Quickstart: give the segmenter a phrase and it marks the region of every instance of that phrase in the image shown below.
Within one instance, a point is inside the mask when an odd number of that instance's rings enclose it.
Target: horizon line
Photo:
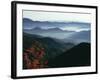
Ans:
[[[28,19],[34,22],[37,22],[35,21],[40,22],[53,22],[66,23],[86,23],[90,24],[90,22],[86,22],[76,21],[45,21],[33,20],[29,18],[24,17],[24,18],[21,19]]]

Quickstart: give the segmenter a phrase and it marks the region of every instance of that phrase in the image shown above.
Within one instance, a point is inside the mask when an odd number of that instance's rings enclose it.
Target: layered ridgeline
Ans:
[[[52,21],[35,21],[28,18],[23,18],[23,23],[24,29],[38,27],[36,26],[41,26],[43,28],[44,27],[45,28],[50,27],[48,28],[52,27],[50,28],[56,27],[60,27],[67,26],[65,27],[69,26],[67,27],[75,26],[76,28],[76,25],[79,29],[81,27],[82,29],[82,26],[85,30],[87,27],[87,29],[92,25],[90,23],[80,22],[62,22],[58,21],[60,22]]]
[[[29,69],[44,68],[61,67],[65,67],[82,66],[89,66],[90,64],[90,33],[91,33],[90,29],[90,25],[89,23],[75,22],[58,22],[40,21],[33,21],[30,19],[24,18],[23,21],[23,56],[23,69]],[[66,30],[68,29],[73,29],[71,30]],[[75,31],[75,30],[79,30],[80,31]]]
[[[24,44],[23,45],[24,49],[26,49],[33,45],[37,45],[38,48],[39,45],[44,48],[45,48],[46,55],[47,55],[49,59],[49,57],[52,58],[58,55],[59,54],[60,54],[65,51],[73,47],[74,45],[74,43],[67,43],[63,42],[58,39],[51,38],[47,37],[43,37],[38,35],[29,34],[25,33],[23,35],[23,43],[26,43]],[[38,43],[40,44],[38,45],[34,43],[36,43],[36,41]]]
[[[33,67],[27,67],[27,61],[31,61],[30,62],[34,61],[34,59],[40,60],[44,62],[41,63],[43,66],[43,63],[45,63],[45,61],[48,61],[53,59],[57,56],[61,54],[65,51],[68,50],[74,46],[74,44],[72,43],[67,43],[63,42],[58,39],[48,38],[50,37],[44,37],[37,35],[34,34],[33,36],[33,34],[23,33],[23,49],[24,59],[25,59],[27,56],[28,60],[24,60],[24,65],[23,64],[24,69],[31,68],[35,68]],[[40,67],[34,67],[37,68],[42,68]],[[37,65],[39,63],[38,61]],[[47,64],[46,67],[48,66],[49,67]],[[42,51],[44,52],[41,52]]]
[[[61,39],[65,42],[70,42],[68,41],[76,43],[86,42],[90,42],[90,38],[91,34],[90,36],[91,31],[90,30],[90,25],[91,27],[90,23],[75,22],[57,22],[43,21],[34,21],[30,19],[26,18],[23,19],[23,24],[24,28],[23,28],[25,33],[34,34],[41,35],[41,36],[54,38]]]

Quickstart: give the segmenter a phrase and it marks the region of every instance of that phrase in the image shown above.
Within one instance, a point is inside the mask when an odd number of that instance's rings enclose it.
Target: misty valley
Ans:
[[[90,33],[91,35],[90,27],[90,23],[76,22],[59,22],[41,21],[34,21],[30,19],[26,18],[23,18],[23,53],[23,69],[32,69],[49,68],[67,67],[88,66],[92,65],[91,64],[91,53],[90,55],[91,47],[91,40]]]

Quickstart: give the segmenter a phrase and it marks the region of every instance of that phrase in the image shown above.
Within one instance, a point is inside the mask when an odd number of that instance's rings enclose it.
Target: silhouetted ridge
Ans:
[[[58,56],[53,60],[49,62],[49,66],[52,67],[50,66],[55,67],[69,67],[82,66],[90,66],[91,62],[90,64],[91,59],[90,61],[91,58],[90,57],[91,53],[90,55],[90,44],[88,43],[81,43],[76,46],[67,51],[62,54]]]

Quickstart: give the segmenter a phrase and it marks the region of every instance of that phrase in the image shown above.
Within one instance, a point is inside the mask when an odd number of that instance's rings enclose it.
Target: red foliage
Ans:
[[[44,59],[45,51],[43,47],[40,48],[32,46],[33,47],[31,47],[27,49],[26,50],[23,54],[24,54],[23,57],[26,68],[29,69],[43,68],[43,67],[47,66],[48,62],[49,61],[42,61],[43,57]],[[30,57],[33,58],[34,59],[30,59]],[[35,49],[38,48],[38,50]],[[30,55],[31,55],[32,56],[30,56]]]
[[[29,48],[25,50],[30,53],[34,53],[35,52],[34,48]]]

